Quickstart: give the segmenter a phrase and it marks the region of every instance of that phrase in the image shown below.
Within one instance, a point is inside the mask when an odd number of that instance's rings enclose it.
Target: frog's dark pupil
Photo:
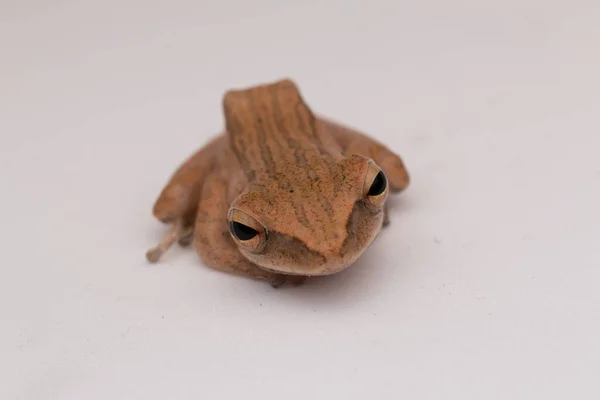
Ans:
[[[238,222],[230,221],[229,226],[230,232],[240,240],[243,241],[249,240],[255,237],[259,233],[252,228]]]
[[[383,171],[380,171],[376,176],[372,184],[368,193],[369,196],[375,196],[379,195],[385,191],[387,183],[387,181]]]

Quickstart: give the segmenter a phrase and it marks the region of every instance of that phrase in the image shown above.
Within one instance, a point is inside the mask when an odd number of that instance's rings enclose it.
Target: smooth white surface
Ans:
[[[422,1],[418,2],[282,1],[3,1],[0,5],[0,191],[2,261],[0,265],[0,399],[598,399],[600,362],[600,94],[600,4],[596,1]],[[175,166],[222,127],[221,94],[227,89],[285,77],[295,78],[313,109],[362,129],[402,154],[414,179],[409,191],[393,201],[392,224],[354,267],[337,276],[313,280],[305,287],[274,290],[264,284],[232,277],[203,267],[192,251],[171,251],[160,265],[148,266],[143,255],[165,231],[150,215],[152,203]]]

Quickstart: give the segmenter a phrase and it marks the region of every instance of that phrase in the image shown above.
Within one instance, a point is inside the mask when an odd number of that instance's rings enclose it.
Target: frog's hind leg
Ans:
[[[224,142],[224,137],[220,135],[190,157],[176,170],[154,204],[153,211],[154,216],[160,221],[172,225],[158,245],[148,251],[146,255],[148,261],[155,263],[176,242],[183,246],[187,245],[192,242],[196,212],[204,181],[214,168],[216,154]]]

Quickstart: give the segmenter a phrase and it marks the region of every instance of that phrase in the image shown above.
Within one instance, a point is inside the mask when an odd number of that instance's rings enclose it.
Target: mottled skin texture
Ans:
[[[159,245],[148,252],[148,259],[154,263],[177,240],[183,245],[193,242],[198,254],[205,264],[215,269],[266,281],[275,286],[285,283],[301,283],[306,276],[325,275],[340,271],[354,262],[371,243],[388,220],[385,200],[389,192],[400,192],[409,185],[409,176],[401,159],[384,146],[361,133],[316,116],[303,99],[296,85],[290,79],[227,92],[223,99],[226,130],[193,155],[175,172],[155,203],[153,213],[160,221],[172,224],[171,230]],[[252,240],[242,241],[229,231],[229,220],[244,224],[259,232]],[[385,191],[376,197],[367,194],[377,174],[382,169],[388,182]]]

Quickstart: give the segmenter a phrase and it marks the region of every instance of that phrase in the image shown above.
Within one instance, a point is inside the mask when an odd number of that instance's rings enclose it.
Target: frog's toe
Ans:
[[[178,241],[178,244],[183,247],[187,247],[188,246],[192,243],[193,239],[194,227],[190,226],[191,227],[187,227],[182,231],[181,236]]]
[[[308,278],[305,276],[289,275],[277,274],[272,277],[269,282],[273,288],[278,288],[287,284],[294,286],[299,286],[303,284]]]

